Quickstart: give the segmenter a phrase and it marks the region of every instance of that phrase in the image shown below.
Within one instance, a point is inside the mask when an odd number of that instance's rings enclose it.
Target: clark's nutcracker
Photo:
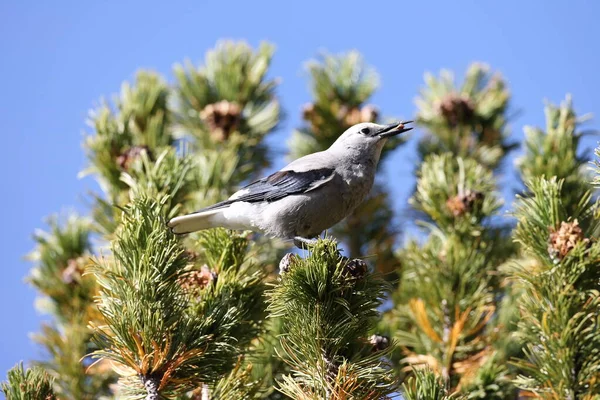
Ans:
[[[301,157],[274,174],[251,183],[235,193],[228,199],[193,213],[171,219],[167,224],[175,234],[183,234],[214,227],[258,231],[270,236],[293,240],[297,246],[314,243],[314,238],[346,217],[362,202],[371,189],[382,149],[388,138],[412,129],[404,126],[412,121],[386,125],[380,125],[372,123],[360,123],[349,128],[326,150]]]

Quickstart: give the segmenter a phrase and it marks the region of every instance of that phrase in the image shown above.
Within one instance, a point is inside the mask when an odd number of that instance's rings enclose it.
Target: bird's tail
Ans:
[[[173,218],[168,223],[168,225],[175,234],[184,234],[216,227],[221,226],[220,221],[221,223],[223,209],[214,209],[212,210],[202,211]]]

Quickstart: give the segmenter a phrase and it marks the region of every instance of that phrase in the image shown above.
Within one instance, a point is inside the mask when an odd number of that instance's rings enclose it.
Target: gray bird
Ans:
[[[412,121],[385,125],[370,123],[360,123],[349,128],[326,150],[299,158],[273,174],[249,184],[232,195],[229,199],[187,215],[175,217],[167,223],[174,233],[181,234],[217,227],[261,232],[269,236],[293,240],[297,247],[313,244],[317,236],[349,215],[365,198],[371,189],[383,146],[388,138],[412,129],[404,126]]]

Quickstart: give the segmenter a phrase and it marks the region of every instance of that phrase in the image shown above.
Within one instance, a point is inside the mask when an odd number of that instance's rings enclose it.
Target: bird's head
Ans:
[[[387,139],[412,129],[412,127],[405,126],[414,121],[406,121],[404,122],[398,122],[387,125],[382,125],[374,123],[363,123],[357,124],[347,129],[336,141],[331,148],[352,148],[361,151],[368,151],[372,149],[376,149],[381,150]]]

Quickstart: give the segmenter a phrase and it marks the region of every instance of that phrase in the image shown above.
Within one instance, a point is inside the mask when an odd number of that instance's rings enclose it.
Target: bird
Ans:
[[[366,198],[372,187],[383,147],[389,138],[413,129],[406,126],[413,120],[383,125],[368,122],[356,124],[345,130],[327,150],[313,153],[297,159],[275,173],[251,183],[237,191],[226,200],[189,214],[175,217],[167,223],[174,234],[184,234],[219,227],[235,230],[248,230],[262,233],[270,237],[292,240],[298,248],[313,246],[320,234],[344,219]]]

